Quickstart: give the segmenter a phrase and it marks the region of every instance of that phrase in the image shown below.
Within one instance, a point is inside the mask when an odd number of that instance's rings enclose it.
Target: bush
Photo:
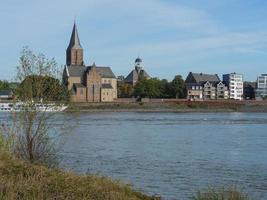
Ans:
[[[214,188],[209,188],[203,191],[198,192],[198,194],[192,199],[197,200],[249,200],[249,199],[248,195],[241,190],[239,190],[235,187],[231,187],[227,188],[222,188],[218,189]]]

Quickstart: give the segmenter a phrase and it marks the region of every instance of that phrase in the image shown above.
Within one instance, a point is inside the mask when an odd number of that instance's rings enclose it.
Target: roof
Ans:
[[[93,67],[91,66],[86,66],[88,67],[80,66],[76,66],[70,65],[72,66],[66,66],[66,69],[68,73],[68,76],[73,77],[79,77],[83,76],[86,71],[91,69]],[[112,71],[110,67],[101,67],[100,66],[96,67],[97,72],[98,71],[102,78],[116,78],[116,77]]]
[[[140,75],[142,74],[144,77],[149,78],[150,78],[150,77],[145,70],[141,70],[138,74],[137,70],[133,69],[135,70],[132,70],[129,74],[124,80],[126,82],[130,82],[137,81]]]
[[[204,82],[200,83],[204,85],[208,83],[209,83],[213,86],[215,87],[219,84],[223,84],[225,87],[226,85],[223,81],[215,82],[205,81],[207,82]]]
[[[74,24],[71,37],[70,40],[68,48],[67,48],[68,50],[73,49],[82,49],[82,46],[81,46],[79,38],[77,29],[76,24],[75,22]]]
[[[112,84],[102,84],[102,88],[105,89],[112,89],[114,88],[110,85]]]
[[[96,67],[97,70],[100,74],[102,78],[116,78],[116,77],[112,71],[110,67]]]
[[[0,90],[0,96],[9,96],[13,95],[13,94],[12,90],[7,89],[5,90]]]
[[[81,77],[84,73],[86,69],[86,67],[84,66],[76,66],[72,65],[70,66],[66,66],[66,71],[67,69],[68,76],[77,77]]]
[[[132,70],[124,80],[126,82],[133,82],[134,80],[138,80],[138,72],[137,74],[136,70]]]
[[[203,84],[207,82],[207,81],[211,83],[216,83],[220,82],[220,79],[217,74],[209,74],[197,73],[193,73],[191,71],[187,77],[185,82],[188,83],[192,83]]]
[[[66,66],[66,69],[68,76],[81,77],[86,71],[91,69],[93,67],[91,66],[86,66],[88,67],[80,66],[70,65],[72,66]],[[116,78],[116,77],[112,71],[110,67],[96,67],[97,72],[99,73],[102,78]]]
[[[140,62],[142,62],[142,60],[139,56],[135,61],[135,63]]]

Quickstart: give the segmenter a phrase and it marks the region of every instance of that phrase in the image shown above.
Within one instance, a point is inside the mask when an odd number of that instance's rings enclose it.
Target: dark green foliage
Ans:
[[[185,98],[186,96],[186,90],[185,83],[181,75],[176,75],[174,79],[172,80],[171,85],[171,93],[172,97],[179,98]]]
[[[0,90],[3,90],[10,89],[10,85],[9,85],[8,81],[1,81],[0,79]]]
[[[153,79],[143,79],[139,81],[136,85],[134,89],[134,95],[140,97],[158,98],[162,97],[163,96],[164,88],[164,82],[156,78],[151,78]]]
[[[16,93],[17,94],[19,99],[24,101],[31,100],[38,101],[36,102],[43,101],[65,101],[69,99],[69,93],[66,87],[65,87],[61,84],[59,80],[52,77],[46,76],[31,75],[31,76],[26,77],[22,82],[17,88]]]
[[[140,79],[139,81],[134,88],[134,96],[144,98],[142,97],[155,98],[185,98],[185,93],[186,93],[184,81],[180,75],[176,75],[173,81],[169,82],[165,79],[161,80],[156,78],[148,79]]]
[[[128,98],[132,97],[133,93],[133,86],[129,84],[121,82],[118,82],[117,86],[118,90],[117,88],[118,92],[118,97],[121,98]]]

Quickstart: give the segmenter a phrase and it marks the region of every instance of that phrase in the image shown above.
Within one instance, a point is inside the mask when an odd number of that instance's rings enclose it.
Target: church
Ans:
[[[66,64],[64,68],[63,75],[63,82],[70,92],[72,102],[110,102],[114,101],[117,97],[117,81],[116,77],[112,71],[110,67],[102,66],[98,66],[94,63],[90,66],[86,66],[83,59],[84,52],[79,39],[77,28],[75,22],[73,28],[68,47],[66,51]]]
[[[124,83],[128,84],[134,87],[140,79],[145,78],[143,79],[148,79],[152,78],[148,74],[143,68],[142,60],[139,56],[135,61],[135,66],[134,68],[128,75],[124,80]]]

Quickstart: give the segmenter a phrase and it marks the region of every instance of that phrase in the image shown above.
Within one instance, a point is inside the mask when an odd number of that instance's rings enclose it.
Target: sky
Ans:
[[[65,62],[65,52],[69,42],[74,20],[76,21],[81,44],[84,50],[84,61],[88,66],[94,62],[100,66],[110,66],[116,76],[122,75],[126,76],[134,67],[134,61],[138,56],[142,57],[144,68],[151,76],[171,80],[175,75],[180,74],[185,78],[189,72],[216,74],[220,75],[233,72],[242,73],[246,81],[255,81],[258,75],[267,72],[267,0],[261,0],[121,0],[18,0],[0,0],[0,79],[12,81],[16,75],[16,68],[19,64],[19,57],[23,47],[27,46],[36,53],[43,53],[49,58],[55,58],[58,64],[63,66]]]

